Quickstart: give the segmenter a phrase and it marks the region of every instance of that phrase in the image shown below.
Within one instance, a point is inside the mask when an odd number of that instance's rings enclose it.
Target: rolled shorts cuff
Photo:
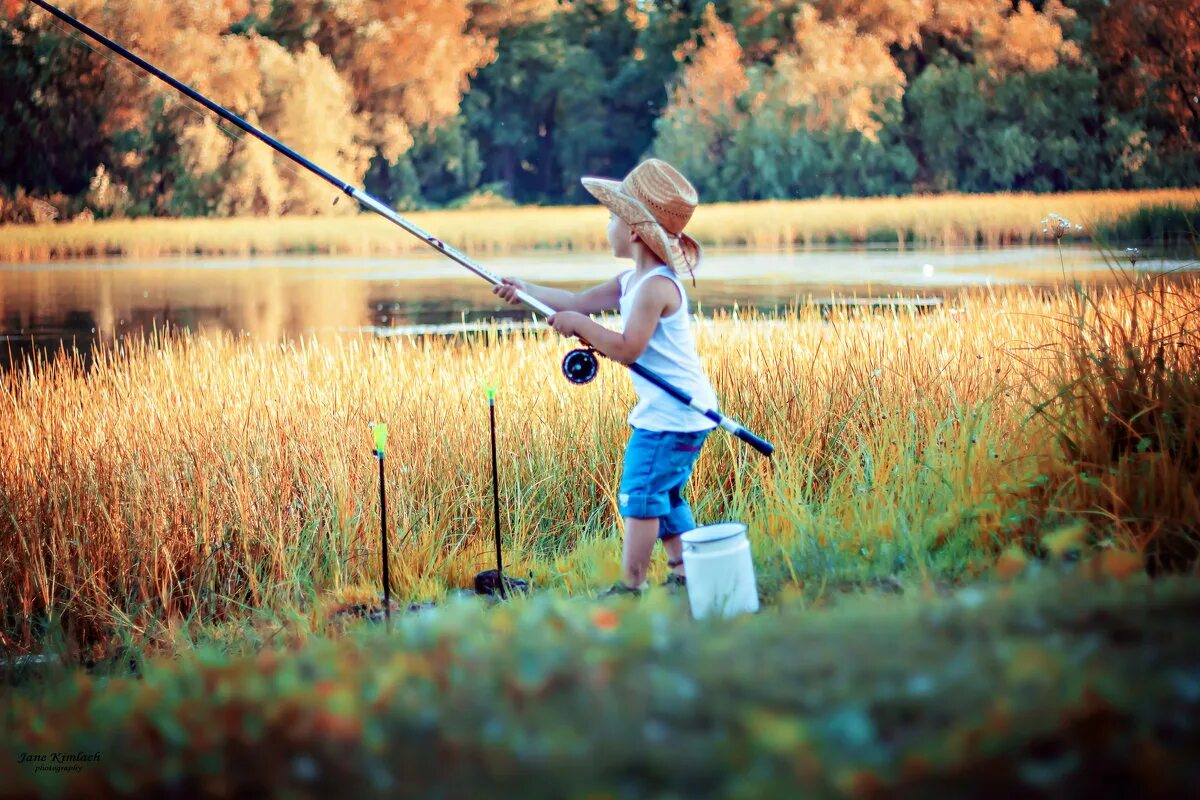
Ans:
[[[689,504],[684,502],[671,508],[668,501],[661,494],[651,495],[633,493],[620,496],[618,505],[621,516],[642,519],[658,518],[659,524],[658,538],[668,538],[696,528],[693,512]]]
[[[678,535],[694,529],[696,525],[691,507],[686,502],[675,507],[665,516],[660,519],[659,539]]]
[[[661,493],[650,494],[634,492],[619,494],[618,505],[621,516],[644,519],[665,517],[671,510],[666,495]]]
[[[634,428],[626,449],[623,472],[618,491],[618,510],[623,517],[660,520],[659,539],[673,536],[695,528],[695,523],[691,508],[683,496],[683,491],[708,431],[685,432],[651,431]]]

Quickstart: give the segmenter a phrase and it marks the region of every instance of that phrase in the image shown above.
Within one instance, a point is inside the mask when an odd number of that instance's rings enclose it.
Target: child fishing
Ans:
[[[677,170],[661,160],[651,159],[639,164],[621,182],[595,177],[582,177],[583,187],[611,211],[607,236],[615,258],[631,259],[635,267],[579,294],[505,277],[492,291],[508,303],[518,303],[517,290],[532,296],[557,312],[547,321],[560,335],[580,337],[610,359],[629,365],[637,361],[712,409],[718,408],[714,391],[699,361],[690,324],[687,295],[679,274],[686,269],[689,275],[698,267],[703,253],[699,243],[683,232],[699,201],[694,187]],[[696,527],[691,508],[682,494],[704,441],[716,424],[708,417],[683,404],[634,372],[632,377],[638,400],[627,420],[632,430],[626,446],[618,498],[625,529],[622,579],[605,594],[640,594],[644,584],[656,539],[662,539],[671,571],[665,586],[686,585],[679,535]],[[587,315],[618,309],[624,323],[621,333],[605,328]]]

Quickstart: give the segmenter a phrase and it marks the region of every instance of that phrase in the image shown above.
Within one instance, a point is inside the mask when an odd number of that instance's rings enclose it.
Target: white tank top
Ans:
[[[623,319],[628,320],[633,308],[637,288],[651,276],[662,275],[672,280],[680,292],[680,308],[673,314],[660,318],[644,351],[635,362],[654,372],[698,401],[716,410],[717,398],[697,356],[688,308],[687,296],[682,283],[669,267],[662,266],[653,270],[640,280],[631,283],[635,273],[629,270],[620,276],[621,295],[619,301],[619,309]],[[716,424],[702,414],[687,406],[637,374],[630,373],[639,401],[628,417],[629,425],[647,430],[688,432],[715,428]]]

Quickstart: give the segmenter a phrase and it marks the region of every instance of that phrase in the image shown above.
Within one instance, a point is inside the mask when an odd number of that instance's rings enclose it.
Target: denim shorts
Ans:
[[[656,518],[660,520],[659,539],[674,536],[696,528],[691,508],[682,495],[682,491],[691,474],[696,459],[711,429],[693,432],[653,431],[634,427],[625,451],[623,470],[618,492],[619,510],[622,516],[645,519]]]

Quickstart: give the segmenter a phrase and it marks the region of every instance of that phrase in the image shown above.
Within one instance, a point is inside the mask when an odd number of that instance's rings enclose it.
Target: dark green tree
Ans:
[[[873,138],[860,132],[838,129],[810,130],[803,126],[808,116],[806,108],[765,108],[747,116],[745,122],[733,135],[723,163],[719,166],[717,200],[747,200],[850,196],[900,195],[910,192],[916,169],[916,160],[903,139],[899,116],[901,111],[898,103],[892,102],[886,105],[878,135]]]
[[[464,101],[464,111],[485,163],[483,181],[505,183],[514,198],[522,202],[589,202],[577,178],[588,173],[621,177],[647,153],[654,139],[654,123],[665,107],[668,87],[678,70],[677,49],[695,36],[706,3],[580,0],[538,24],[506,32],[500,38],[496,62],[481,70]]]
[[[909,112],[913,147],[923,156],[922,184],[931,189],[969,192],[1018,191],[1040,192],[1130,187],[1138,184],[1137,171],[1146,165],[1143,160],[1129,154],[1142,138],[1134,122],[1104,108],[1098,101],[1099,82],[1095,70],[1062,66],[1041,72],[1017,72],[999,79],[983,66],[944,63],[927,69],[910,87],[904,99]]]
[[[368,192],[398,208],[411,209],[430,206],[442,206],[478,188],[483,166],[477,142],[468,135],[464,118],[460,117],[437,129],[422,129],[415,132],[413,146],[390,164],[377,154],[363,182]]]
[[[89,180],[106,155],[107,141],[103,128],[106,110],[101,102],[104,90],[104,62],[85,47],[72,42],[55,29],[30,25],[28,8],[7,19],[0,18],[0,182],[10,190],[21,187],[35,194],[81,195],[88,190]]]

